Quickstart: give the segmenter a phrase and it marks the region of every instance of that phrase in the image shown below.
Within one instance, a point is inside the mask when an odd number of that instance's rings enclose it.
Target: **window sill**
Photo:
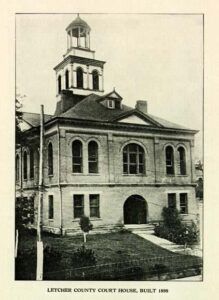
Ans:
[[[89,217],[90,221],[102,221],[102,218],[93,217]],[[73,223],[81,221],[80,220],[80,218],[76,218],[72,220]]]
[[[180,213],[181,216],[189,216],[189,214],[187,213]]]
[[[144,174],[122,174],[124,176],[131,177],[135,176],[134,177],[138,176],[136,177],[145,177],[148,175]]]
[[[54,222],[54,219],[48,219],[49,222]]]
[[[99,176],[102,174],[98,173],[85,173],[87,174],[83,173],[73,173],[72,171],[72,175],[81,176]]]
[[[47,176],[50,178],[54,176],[55,175],[51,174]]]
[[[100,176],[100,173],[89,173],[86,175],[91,176]]]
[[[184,175],[178,174],[177,177],[188,177],[190,175],[186,174]]]

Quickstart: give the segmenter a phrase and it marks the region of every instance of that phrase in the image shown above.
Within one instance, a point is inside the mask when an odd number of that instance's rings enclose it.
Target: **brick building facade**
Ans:
[[[44,147],[43,154],[44,194],[42,206],[42,223],[43,229],[58,233],[63,232],[67,233],[77,230],[79,217],[84,214],[89,216],[95,228],[100,227],[105,227],[109,228],[126,224],[140,224],[153,223],[161,220],[162,209],[166,206],[174,206],[178,208],[183,218],[187,221],[195,219],[197,211],[197,204],[195,196],[194,139],[195,131],[148,114],[147,101],[137,101],[135,108],[126,106],[121,96],[114,90],[108,94],[104,93],[104,62],[95,59],[95,53],[90,48],[90,27],[78,16],[67,28],[67,51],[62,61],[54,68],[57,80],[57,106],[54,115],[44,115]],[[35,208],[35,224],[37,218],[39,155],[39,132],[40,118],[39,114],[23,113],[23,120],[20,125],[26,142],[16,148],[16,197],[26,197],[27,201],[33,200]]]

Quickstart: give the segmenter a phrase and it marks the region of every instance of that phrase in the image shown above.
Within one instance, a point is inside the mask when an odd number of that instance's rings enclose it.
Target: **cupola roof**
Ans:
[[[80,18],[79,14],[78,14],[76,19],[71,22],[66,29],[66,31],[70,31],[68,30],[76,28],[81,27],[85,29],[87,29],[87,31],[90,31],[91,29],[89,25],[83,20]]]

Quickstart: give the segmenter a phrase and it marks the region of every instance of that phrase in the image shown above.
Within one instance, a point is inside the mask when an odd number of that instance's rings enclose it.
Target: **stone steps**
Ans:
[[[124,225],[124,228],[132,232],[139,233],[137,232],[142,233],[153,234],[154,232],[154,227],[156,227],[152,224],[126,224],[128,225]]]

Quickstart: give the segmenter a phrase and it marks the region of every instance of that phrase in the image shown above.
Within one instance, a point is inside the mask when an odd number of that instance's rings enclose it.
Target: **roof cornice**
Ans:
[[[70,118],[56,117],[50,120],[49,120],[45,123],[45,127],[50,127],[56,124],[57,122],[62,123],[68,124],[76,126],[91,127],[95,128],[113,130],[118,129],[126,131],[138,131],[136,132],[143,131],[152,131],[156,132],[160,131],[164,132],[192,134],[195,134],[199,132],[198,130],[175,128],[170,128],[162,126],[162,127],[155,126],[151,126],[139,124],[135,124],[115,123],[114,121],[108,122],[101,121],[85,120]]]
[[[90,65],[99,67],[103,67],[103,66],[106,62],[104,61],[88,58],[72,55],[69,55],[57,65],[54,68],[55,71],[60,68],[61,68],[68,63],[78,63],[86,65]]]

